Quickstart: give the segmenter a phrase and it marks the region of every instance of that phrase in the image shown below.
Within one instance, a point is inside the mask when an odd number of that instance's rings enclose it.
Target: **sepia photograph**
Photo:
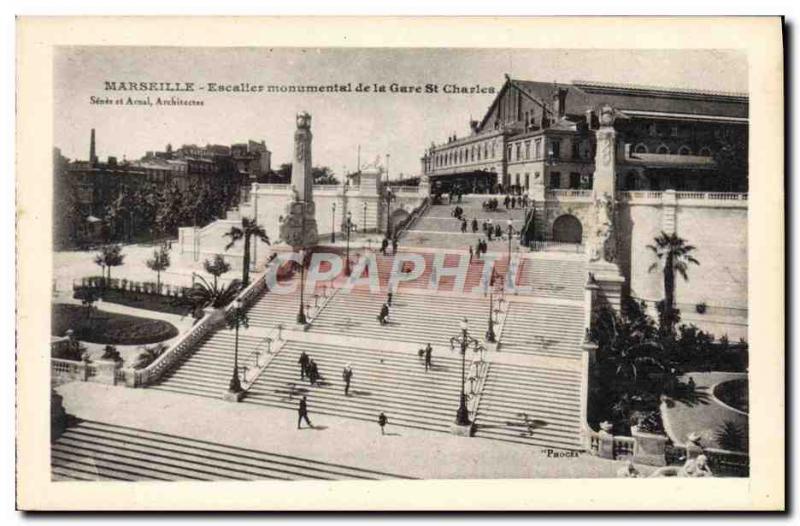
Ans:
[[[783,361],[783,347],[763,349],[751,327],[754,214],[750,201],[765,165],[753,162],[753,89],[748,51],[723,47],[623,49],[577,47],[70,45],[52,47],[52,137],[38,136],[36,156],[52,156],[52,173],[36,181],[53,196],[45,205],[52,220],[36,227],[50,246],[33,256],[49,273],[49,304],[36,304],[49,324],[50,351],[36,392],[50,405],[49,442],[41,459],[53,488],[77,482],[88,491],[109,482],[336,481],[469,481],[557,479],[643,479],[636,488],[691,478],[748,480],[751,476],[751,416],[759,410],[751,405],[753,360]],[[783,316],[776,296],[771,316]],[[783,398],[762,401],[776,409]]]

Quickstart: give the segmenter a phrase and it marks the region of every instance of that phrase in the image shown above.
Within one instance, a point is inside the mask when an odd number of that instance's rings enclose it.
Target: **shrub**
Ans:
[[[720,447],[727,450],[734,451],[747,452],[749,444],[747,434],[744,428],[731,421],[726,421],[718,428],[715,434],[715,438]]]

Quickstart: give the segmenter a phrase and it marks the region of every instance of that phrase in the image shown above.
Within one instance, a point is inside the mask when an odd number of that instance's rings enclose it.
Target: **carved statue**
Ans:
[[[370,163],[368,162],[363,165],[362,170],[373,169],[371,168],[377,169],[381,169],[382,167],[380,161],[380,155],[376,155],[374,161]]]
[[[295,185],[291,185],[290,190],[290,191],[292,195],[292,202],[296,202],[300,201],[300,198],[299,193]]]
[[[601,107],[600,112],[600,116],[599,120],[602,127],[613,127],[615,116],[613,108],[610,105],[606,104]]]
[[[590,260],[593,261],[603,260],[609,262],[614,262],[616,258],[616,245],[614,235],[614,205],[612,197],[608,193],[604,193],[602,197],[596,196],[594,202],[594,208],[596,215],[596,220],[590,255]]]

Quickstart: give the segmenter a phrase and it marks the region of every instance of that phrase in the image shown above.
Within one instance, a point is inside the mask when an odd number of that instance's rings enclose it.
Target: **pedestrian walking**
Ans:
[[[478,229],[478,223],[476,218],[473,218],[472,221],[472,231],[473,233],[477,233]]]
[[[389,242],[387,238],[384,238],[382,241],[380,251],[382,255],[386,256],[386,250],[389,244]]]
[[[467,231],[467,223],[466,219],[462,218],[461,223],[461,231],[462,233],[466,233]]]
[[[349,390],[351,381],[353,374],[351,364],[348,363],[343,370],[342,376],[345,383],[344,394],[349,397]]]
[[[491,242],[493,240],[494,230],[494,229],[491,224],[489,224],[487,232],[488,237],[488,241]]]
[[[393,294],[390,290],[387,294],[387,305],[391,307],[392,305]]]
[[[380,325],[384,325],[389,322],[388,321],[389,311],[389,306],[385,303],[384,303],[381,308],[380,315],[379,313],[378,320],[380,324]]]
[[[424,356],[424,363],[426,373],[432,366],[432,347],[430,343],[428,343],[425,349]]]
[[[307,397],[303,396],[299,403],[298,412],[298,419],[297,428],[301,430],[301,424],[302,420],[305,420],[309,427],[314,428],[313,424],[309,421],[307,406]]]
[[[473,258],[474,253],[473,248],[470,244],[469,247],[469,263],[471,263]]]
[[[388,423],[388,419],[383,411],[382,411],[378,417],[378,423],[380,427],[381,431],[381,435],[385,435],[385,427]]]
[[[313,359],[309,359],[309,362],[307,368],[307,375],[311,386],[315,386],[318,382],[319,376],[318,368],[316,363]]]
[[[309,362],[309,356],[303,351],[300,356],[298,362],[300,366],[300,370],[301,380],[306,378]]]

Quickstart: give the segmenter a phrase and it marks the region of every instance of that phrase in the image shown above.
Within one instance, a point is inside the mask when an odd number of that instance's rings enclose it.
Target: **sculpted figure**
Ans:
[[[708,465],[707,457],[701,454],[694,459],[688,459],[679,472],[679,476],[688,477],[712,477],[713,473]]]

